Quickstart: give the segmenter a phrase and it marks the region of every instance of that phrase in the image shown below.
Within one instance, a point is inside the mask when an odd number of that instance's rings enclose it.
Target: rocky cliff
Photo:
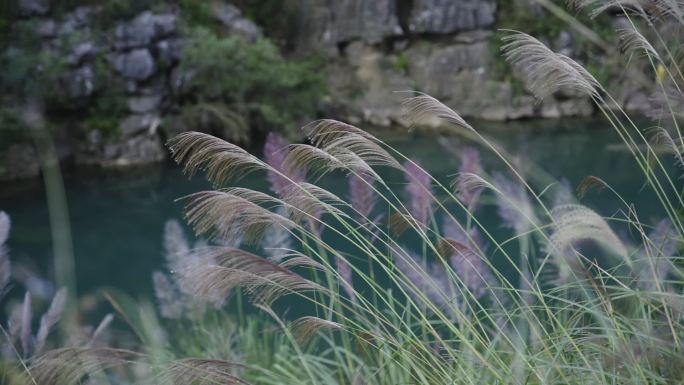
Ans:
[[[508,2],[492,0],[283,0],[277,2],[281,27],[272,38],[283,43],[291,57],[315,56],[321,58],[320,72],[327,81],[329,93],[316,107],[323,114],[354,123],[386,126],[403,125],[400,103],[405,94],[393,92],[411,90],[426,92],[446,102],[465,117],[495,120],[591,115],[594,111],[588,100],[561,95],[541,103],[526,93],[514,70],[501,72],[495,28],[516,26]],[[70,106],[70,119],[54,116],[56,138],[61,139],[62,156],[79,164],[106,167],[130,166],[160,161],[166,157],[162,142],[169,132],[192,128],[192,122],[180,126],[174,123],[180,98],[176,97],[192,72],[179,66],[187,36],[188,8],[152,6],[126,18],[102,24],[103,6],[87,5],[57,12],[49,0],[16,0],[12,18],[5,21],[4,58],[11,58],[26,50],[19,35],[27,33],[37,38],[40,76],[50,73],[50,59],[59,56],[61,64],[56,89],[51,94],[53,104]],[[5,135],[0,150],[0,180],[37,176],[39,172],[30,140],[21,140]],[[222,36],[238,36],[253,43],[263,35],[262,29],[239,8],[227,2],[209,1],[211,22],[221,30]],[[580,58],[580,38],[569,28],[555,28],[561,22],[549,15],[531,0],[516,0],[514,6],[544,23],[555,23],[552,28],[542,25],[549,36],[543,36],[554,49]],[[612,78],[612,82],[621,86],[619,94],[627,108],[644,108],[648,90],[627,77]],[[80,111],[98,111],[97,119],[89,119],[88,130],[76,130],[73,126],[82,125]],[[610,59],[584,53],[584,62],[603,64]],[[117,89],[106,98],[100,97],[102,88]],[[236,1],[254,10],[260,2]],[[14,77],[22,85],[21,76],[33,77],[34,72]],[[262,28],[269,34],[269,22]],[[5,126],[11,119],[0,120]],[[621,23],[617,18],[608,23]]]

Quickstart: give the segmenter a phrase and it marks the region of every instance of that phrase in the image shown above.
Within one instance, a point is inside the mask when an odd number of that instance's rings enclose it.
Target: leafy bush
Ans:
[[[263,129],[267,127],[290,133],[307,117],[313,117],[324,88],[322,77],[315,70],[315,62],[284,59],[275,45],[265,38],[252,43],[237,37],[223,38],[204,28],[194,28],[185,47],[180,66],[190,77],[188,100],[183,101],[184,104],[221,103],[237,113],[247,117],[253,125]]]

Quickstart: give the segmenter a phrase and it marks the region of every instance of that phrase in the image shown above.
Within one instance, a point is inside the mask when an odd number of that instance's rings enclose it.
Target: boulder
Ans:
[[[35,34],[43,38],[54,38],[57,34],[57,24],[54,20],[50,19],[45,19],[37,23],[35,30]]]
[[[443,34],[451,34],[457,32],[491,27],[494,23],[496,19],[496,0],[416,0],[413,5],[410,18],[409,28],[412,33]]]
[[[118,168],[144,165],[161,161],[165,158],[166,154],[160,138],[157,134],[151,135],[146,134],[123,139],[113,142],[87,148],[81,148],[75,155],[75,162],[82,165],[95,166],[105,168]]]
[[[145,11],[137,16],[130,22],[119,24],[115,30],[115,38],[117,39],[115,45],[118,49],[126,49],[144,47],[156,40],[162,37],[167,36],[175,32],[177,27],[177,19],[175,15],[170,13],[162,14],[154,14],[149,11]]]
[[[167,64],[172,64],[178,61],[182,58],[183,48],[184,43],[182,38],[172,38],[159,41],[156,45],[157,53],[160,62]]]
[[[357,40],[372,44],[380,43],[386,38],[402,36],[403,32],[397,16],[397,7],[396,0],[340,0],[332,2],[325,0],[289,0],[288,7],[294,15],[297,28],[294,39],[295,46],[302,51],[312,50],[327,56],[333,56],[337,54],[339,46]]]
[[[151,135],[156,133],[161,121],[158,116],[151,114],[142,114],[140,115],[132,115],[124,119],[119,125],[121,137],[126,138],[141,134],[147,134]]]
[[[164,160],[166,155],[158,130],[161,121],[158,116],[151,114],[142,114],[140,115],[132,115],[122,120],[119,126],[120,134],[117,139],[105,140],[99,131],[91,131],[84,140],[76,147],[75,160],[77,164],[109,168],[113,168],[144,165]]]
[[[81,98],[91,96],[95,90],[95,73],[90,65],[86,65],[71,71],[64,78],[67,94],[72,98]]]
[[[18,11],[22,16],[41,15],[47,14],[49,12],[50,8],[49,0],[19,0],[17,6],[18,4]]]
[[[123,76],[128,79],[139,81],[147,79],[155,73],[156,69],[154,60],[149,50],[144,48],[139,48],[126,53],[116,54],[110,54],[108,58],[112,66]]]
[[[248,41],[255,41],[262,36],[262,31],[255,23],[243,16],[239,8],[231,4],[216,1],[212,3],[212,14],[215,19],[222,24],[227,33],[237,35],[242,37]]]
[[[147,113],[156,110],[159,106],[161,102],[161,95],[145,95],[143,96],[136,96],[128,98],[127,104],[130,111],[138,114]]]
[[[333,16],[331,29],[333,41],[338,44],[358,39],[371,44],[380,43],[386,38],[401,35],[402,31],[397,17],[396,4],[396,0],[340,0],[332,3],[333,9]]]
[[[63,36],[71,34],[78,30],[83,28],[89,24],[93,15],[99,13],[102,8],[95,6],[80,6],[65,15],[64,16],[58,29],[58,33]]]
[[[77,65],[85,59],[93,56],[97,53],[98,49],[95,44],[91,41],[85,41],[75,45],[71,48],[69,53],[66,58],[66,63],[73,65]]]

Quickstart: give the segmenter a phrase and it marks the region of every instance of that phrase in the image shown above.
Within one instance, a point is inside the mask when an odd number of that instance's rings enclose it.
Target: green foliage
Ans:
[[[401,51],[397,56],[394,62],[394,69],[399,72],[403,73],[407,73],[410,67],[410,60],[408,56],[405,51]]]
[[[294,130],[301,119],[314,116],[317,104],[324,91],[323,79],[315,70],[315,63],[311,61],[285,60],[275,45],[267,39],[261,39],[253,44],[237,37],[222,38],[205,28],[196,28],[191,32],[191,36],[185,45],[184,54],[180,62],[181,69],[191,74],[188,94],[190,99],[186,104],[217,102],[224,104],[236,112],[243,113],[251,119],[251,123],[257,127],[274,126],[285,131]]]

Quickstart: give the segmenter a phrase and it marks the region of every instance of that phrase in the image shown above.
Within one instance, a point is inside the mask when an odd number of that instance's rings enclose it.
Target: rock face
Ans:
[[[19,0],[18,3],[19,12],[24,16],[37,15],[43,15],[49,12],[50,8],[49,4],[49,0]]]
[[[156,68],[154,59],[151,54],[150,51],[145,48],[138,48],[126,53],[114,54],[110,56],[110,61],[112,65],[123,77],[138,81],[147,79],[154,74]]]
[[[243,17],[242,12],[234,5],[222,2],[213,2],[211,5],[213,13],[212,14],[215,19],[222,24],[227,33],[241,36],[249,41],[255,41],[262,36],[261,29],[253,22]]]
[[[496,0],[417,0],[413,7],[410,19],[410,30],[414,33],[448,34],[476,29],[492,27],[496,19]]]
[[[109,168],[113,168],[140,165],[161,161],[166,157],[158,132],[161,121],[159,117],[151,114],[132,115],[123,120],[120,125],[120,137],[115,141],[108,141],[97,131],[91,132],[86,141],[80,143],[76,156],[76,162],[79,164]]]
[[[492,35],[502,14],[497,14],[497,0],[283,0],[283,17],[288,23],[287,36],[280,36],[294,54],[315,55],[326,59],[321,71],[328,79],[331,96],[322,107],[329,116],[351,122],[387,126],[404,124],[400,102],[406,95],[392,91],[419,90],[435,96],[467,118],[500,120],[591,115],[594,110],[589,100],[565,94],[540,102],[510,80],[495,75]],[[27,27],[39,38],[41,50],[53,55],[63,55],[68,69],[58,78],[65,104],[77,105],[85,111],[94,108],[100,91],[113,84],[120,94],[113,106],[97,107],[117,109],[115,121],[97,122],[87,134],[72,135],[68,146],[75,163],[109,167],[136,165],[162,160],[165,156],[161,138],[175,132],[173,127],[162,127],[162,117],[179,109],[174,100],[193,97],[190,85],[195,71],[178,66],[185,43],[184,28],[179,27],[182,16],[178,8],[142,12],[127,20],[114,20],[106,30],[97,25],[103,6],[79,6],[64,14],[50,8],[51,0],[9,0],[17,2],[19,14],[13,25]],[[263,36],[262,29],[226,0],[208,0],[212,16],[225,34],[239,36],[252,43]],[[0,154],[0,180],[36,176],[39,172],[32,145],[19,143],[4,147]],[[625,76],[617,80],[616,99],[630,109],[648,109],[652,90],[643,89],[644,82]],[[553,49],[571,57],[578,52],[572,31],[562,31],[548,42]],[[511,0],[543,18],[545,10],[532,0]],[[8,53],[23,51],[13,43],[1,49]]]
[[[154,14],[150,11],[146,11],[135,17],[132,21],[118,25],[115,30],[116,44],[117,48],[124,49],[143,47],[148,45],[153,41],[170,34],[176,31],[176,24],[177,22],[175,14]]]

